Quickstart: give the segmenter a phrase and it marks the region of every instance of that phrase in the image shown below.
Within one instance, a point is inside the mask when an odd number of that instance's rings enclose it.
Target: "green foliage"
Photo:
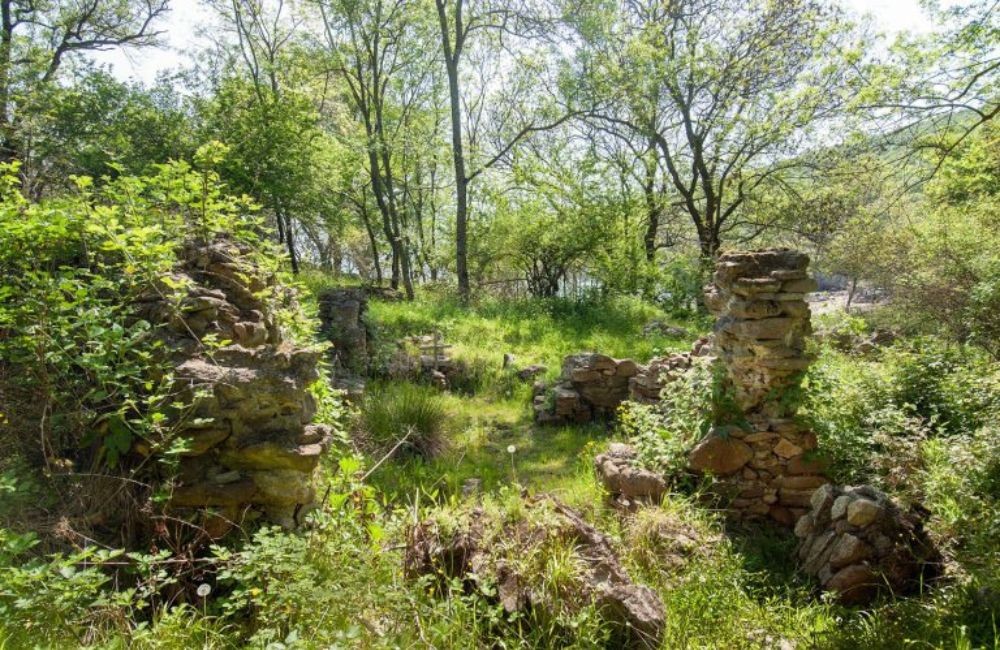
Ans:
[[[647,467],[654,468],[675,479],[682,475],[687,465],[687,453],[696,441],[708,433],[712,426],[738,425],[742,423],[742,415],[727,388],[723,367],[716,365],[696,364],[663,386],[660,403],[651,406],[625,401],[619,409],[617,425],[618,433],[634,444],[639,454],[640,462]]]
[[[115,466],[137,437],[170,448],[170,414],[184,407],[170,394],[172,379],[163,363],[160,345],[149,324],[134,315],[134,304],[141,296],[154,292],[173,299],[185,288],[170,279],[175,248],[192,230],[205,238],[224,231],[255,242],[255,222],[247,215],[248,203],[223,194],[215,174],[207,168],[195,173],[185,162],[162,165],[153,177],[122,177],[94,190],[88,178],[78,178],[76,194],[35,203],[24,200],[17,191],[16,164],[3,167],[4,202],[0,203],[0,269],[6,279],[0,290],[0,328],[9,334],[0,339],[0,356],[10,365],[11,389],[42,398],[19,402],[26,411],[7,415],[12,419],[42,418],[42,455],[54,459],[82,445],[97,443],[96,465]],[[198,151],[207,163],[216,145],[207,145]]]
[[[93,549],[66,557],[58,555],[42,559],[30,558],[27,552],[38,542],[33,534],[17,535],[0,528],[0,631],[0,640],[5,632],[13,635],[7,640],[14,643],[45,643],[54,644],[74,638],[90,625],[100,622],[102,605],[115,596],[101,591],[109,579],[99,568],[100,562],[122,554]]]
[[[696,312],[701,301],[704,284],[704,266],[700,259],[692,256],[677,256],[669,259],[663,266],[657,286],[656,300],[663,308],[672,313],[690,315]]]
[[[376,324],[378,341],[390,342],[408,335],[441,331],[445,341],[455,346],[453,352],[458,358],[487,355],[493,367],[500,368],[504,352],[513,352],[522,367],[532,363],[543,363],[554,373],[560,366],[565,355],[593,349],[617,357],[628,357],[644,362],[657,353],[686,347],[687,343],[666,337],[656,332],[643,336],[643,326],[652,320],[671,321],[664,312],[638,299],[622,297],[592,297],[588,299],[537,299],[515,300],[485,299],[477,304],[464,307],[454,298],[427,296],[412,303],[394,302],[373,302],[370,306],[371,319]]]
[[[44,161],[39,177],[32,180],[33,194],[62,192],[72,188],[71,175],[87,175],[101,182],[100,178],[154,173],[156,164],[169,160],[180,160],[190,157],[195,147],[188,117],[179,104],[179,99],[166,80],[150,88],[118,82],[108,73],[85,67],[64,84],[45,89],[45,95],[36,101],[46,108],[34,114],[32,128],[33,159]]]
[[[994,365],[974,349],[949,345],[933,339],[922,339],[909,344],[899,344],[883,352],[878,361],[853,358],[824,349],[818,361],[810,370],[805,381],[806,397],[802,414],[808,417],[820,437],[820,446],[832,459],[839,479],[845,482],[880,481],[903,482],[912,486],[914,466],[920,465],[920,446],[925,439],[969,435],[992,422],[1000,410],[997,388],[1000,378]]]

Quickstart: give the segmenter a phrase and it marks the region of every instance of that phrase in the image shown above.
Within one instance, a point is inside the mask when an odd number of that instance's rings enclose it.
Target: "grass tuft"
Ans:
[[[397,454],[404,456],[408,454],[430,459],[439,456],[447,446],[446,433],[447,412],[441,395],[432,387],[410,383],[395,383],[370,386],[362,404],[360,423],[366,442],[370,443],[376,452],[386,453],[400,441],[404,441]]]

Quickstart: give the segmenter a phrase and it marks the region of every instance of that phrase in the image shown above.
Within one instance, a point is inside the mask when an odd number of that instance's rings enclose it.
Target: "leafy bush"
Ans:
[[[635,445],[641,462],[646,466],[660,470],[669,477],[678,477],[687,465],[687,453],[695,442],[706,434],[712,425],[734,423],[738,413],[726,391],[721,368],[695,364],[680,377],[668,383],[661,392],[661,401],[655,405],[645,405],[624,401],[618,412],[618,432]]]
[[[923,463],[921,448],[925,441],[937,438],[970,435],[995,420],[1000,410],[1000,371],[973,348],[945,344],[939,340],[923,338],[885,350],[877,361],[854,358],[824,348],[804,381],[805,402],[801,413],[818,433],[822,452],[830,458],[835,476],[844,482],[880,481],[888,488],[913,488],[914,474]]]
[[[172,297],[184,290],[170,279],[175,247],[192,233],[205,238],[222,231],[256,242],[257,221],[248,216],[248,201],[225,195],[210,167],[219,155],[221,145],[211,144],[199,150],[200,171],[181,161],[160,166],[154,177],[121,177],[96,189],[89,178],[76,178],[77,194],[33,204],[22,197],[17,188],[17,163],[0,165],[0,273],[5,279],[0,288],[0,376],[23,411],[4,414],[15,430],[32,421],[41,421],[41,448],[35,452],[50,462],[86,444],[96,446],[95,467],[114,467],[137,437],[160,445],[171,436],[169,413],[177,410],[159,344],[148,323],[135,317],[132,305],[140,295],[153,291]]]
[[[401,450],[425,458],[431,458],[439,454],[446,445],[446,422],[447,414],[440,394],[432,387],[410,383],[394,383],[369,386],[361,408],[360,423],[364,433],[381,454],[387,452],[399,442],[404,441]]]

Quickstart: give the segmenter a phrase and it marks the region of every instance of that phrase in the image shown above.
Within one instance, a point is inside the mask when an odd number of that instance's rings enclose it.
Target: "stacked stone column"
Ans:
[[[810,312],[804,297],[817,286],[807,273],[808,256],[785,248],[723,254],[718,261],[712,284],[706,288],[706,305],[716,318],[713,351],[724,369],[723,386],[732,399],[734,413],[724,414],[727,424],[717,426],[689,453],[690,468],[717,477],[716,489],[727,497],[730,510],[739,518],[769,517],[790,527],[806,511],[813,490],[827,482],[817,463],[808,460],[808,453],[816,447],[816,436],[796,422],[796,391],[810,360],[805,351],[805,338],[810,332]]]

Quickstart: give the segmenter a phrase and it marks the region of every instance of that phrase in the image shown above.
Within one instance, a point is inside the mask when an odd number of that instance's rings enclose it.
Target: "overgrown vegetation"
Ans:
[[[609,535],[632,579],[654,589],[666,608],[665,648],[1000,648],[1000,27],[996,1],[920,2],[934,28],[887,38],[843,2],[747,0],[596,1],[343,0],[206,2],[182,7],[213,36],[153,83],[125,82],[94,60],[99,51],[129,47],[145,62],[164,33],[179,31],[168,0],[0,0],[0,648],[131,648],[608,647],[613,638],[597,607],[570,587],[582,566],[578,547],[547,534],[520,548],[504,535],[526,519],[545,532],[546,509],[526,509],[526,495],[552,494]],[[626,403],[613,422],[543,428],[531,421],[532,381],[555,379],[567,354],[591,351],[639,361],[685,349],[712,328],[701,292],[720,250],[784,245],[807,251],[824,292],[814,304],[815,361],[791,398],[820,441],[815,456],[837,483],[873,483],[902,503],[928,511],[927,529],[945,557],[944,576],[908,598],[889,596],[862,610],[838,607],[795,569],[791,536],[781,529],[732,525],[701,498],[702,485],[684,471],[689,448],[712,426],[740,423],[720,376],[697,364],[669,385],[657,407]],[[248,258],[280,283],[261,295],[289,347],[317,347],[320,291],[348,285],[369,290],[373,357],[364,397],[346,406],[324,363],[302,406],[303,419],[332,426],[333,446],[314,475],[315,508],[294,507],[297,531],[247,519],[222,538],[206,530],[225,517],[212,505],[188,521],[166,502],[193,441],[177,434],[197,397],[176,390],[172,350],[135,304],[155,296],[178,313],[189,286],[175,276],[180,248],[219,237],[245,244]],[[549,615],[505,612],[490,585],[403,575],[406,534],[421,520],[453,533],[476,506],[509,527],[486,531],[493,560],[519,566],[535,590],[562,604]],[[642,463],[671,479],[663,501],[630,514],[609,509],[592,465],[610,440],[635,443]],[[458,368],[447,387],[391,369],[401,338],[438,335]],[[211,335],[197,341],[209,365],[230,342]],[[288,414],[270,412],[250,421],[253,436]],[[306,434],[289,445],[314,452],[322,445]],[[536,376],[517,372],[535,363],[547,368]],[[264,449],[289,463],[289,449]]]

